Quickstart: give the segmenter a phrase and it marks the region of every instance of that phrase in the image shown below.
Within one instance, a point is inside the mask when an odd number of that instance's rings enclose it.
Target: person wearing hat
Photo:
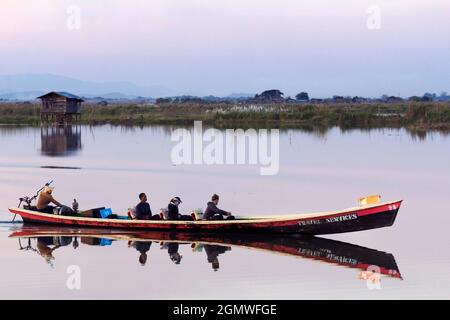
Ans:
[[[204,214],[203,218],[206,220],[233,220],[236,218],[230,214],[232,213],[219,209],[217,206],[219,202],[219,196],[216,194],[214,194],[211,199],[211,201],[207,203],[207,207]],[[226,216],[226,218],[223,217]]]
[[[179,206],[182,202],[179,196],[172,198],[168,206],[168,219],[171,220],[177,220],[192,221],[194,220],[192,216],[188,215],[181,215],[179,212]]]
[[[52,214],[55,207],[54,206],[50,206],[50,203],[52,203],[59,207],[62,207],[63,205],[53,198],[52,193],[54,189],[54,188],[47,186],[39,193],[39,196],[36,205],[38,211],[44,213]]]

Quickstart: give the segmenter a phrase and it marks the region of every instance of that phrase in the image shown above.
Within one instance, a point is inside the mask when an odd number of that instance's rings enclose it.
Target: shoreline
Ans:
[[[450,131],[450,102],[409,102],[408,103],[364,104],[348,104],[344,103],[330,104],[227,104],[223,103],[211,104],[166,103],[158,105],[118,104],[103,106],[92,104],[83,104],[81,120],[77,123],[85,125],[99,125],[104,124],[134,126],[157,125],[192,126],[194,121],[202,121],[205,125],[219,128],[269,128],[292,129],[299,128],[324,129],[332,127],[369,129],[374,128],[404,128],[409,130],[422,131],[432,130],[441,131]],[[1,103],[0,108],[0,125],[40,125],[40,104],[14,103]]]

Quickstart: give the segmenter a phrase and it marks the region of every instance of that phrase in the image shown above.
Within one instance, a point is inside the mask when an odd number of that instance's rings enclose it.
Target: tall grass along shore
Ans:
[[[401,102],[403,103],[357,104],[340,103],[336,104],[234,104],[219,103],[211,104],[192,103],[132,104],[114,104],[110,105],[84,104],[82,108],[81,124],[95,124],[150,125],[157,124],[180,125],[191,125],[194,120],[201,120],[206,124],[221,128],[246,127],[292,128],[305,127],[323,127],[338,126],[346,128],[404,127],[409,129],[424,130],[450,130],[450,102]],[[40,124],[40,104],[26,103],[0,103],[0,124],[35,125]]]

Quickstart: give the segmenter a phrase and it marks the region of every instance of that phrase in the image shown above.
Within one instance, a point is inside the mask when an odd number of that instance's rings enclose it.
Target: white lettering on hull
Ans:
[[[332,223],[341,222],[345,221],[356,220],[358,217],[356,213],[351,213],[353,214],[348,214],[346,215],[328,218],[324,219],[320,219],[302,220],[298,222],[298,225],[301,226],[317,225],[325,223]]]

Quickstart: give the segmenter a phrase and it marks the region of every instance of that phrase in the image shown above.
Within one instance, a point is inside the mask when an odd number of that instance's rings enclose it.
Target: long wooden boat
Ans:
[[[187,231],[216,232],[254,232],[317,235],[342,233],[366,230],[392,226],[403,200],[396,201],[364,205],[339,211],[277,216],[240,217],[235,220],[207,221],[206,220],[188,221],[156,220],[133,220],[122,217],[115,219],[88,218],[77,216],[64,216],[37,212],[20,208],[9,208],[11,214],[20,215],[25,223],[43,224],[65,226],[90,227],[119,229],[144,230]]]
[[[148,231],[138,230],[134,231],[88,228],[25,226],[9,234],[11,238],[42,238],[71,237],[105,239],[120,241],[155,242],[187,244],[192,247],[207,246],[238,247],[255,250],[264,251],[300,258],[304,258],[360,270],[364,272],[373,266],[377,266],[377,272],[389,277],[402,279],[400,272],[393,255],[385,252],[335,240],[313,237],[298,237],[286,235],[240,234],[231,233],[221,234],[207,233]]]

